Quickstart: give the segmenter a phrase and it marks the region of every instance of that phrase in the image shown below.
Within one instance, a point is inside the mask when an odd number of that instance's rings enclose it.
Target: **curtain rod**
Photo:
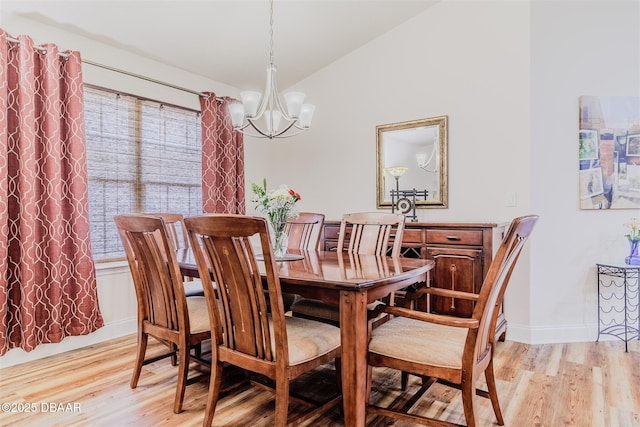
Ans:
[[[210,96],[207,94],[165,82],[145,76],[99,63],[89,60],[81,59],[81,62],[90,65],[126,75],[161,85],[207,98]],[[19,44],[20,40],[6,36],[7,41]],[[46,48],[36,45],[35,44],[34,49],[44,52],[46,52]],[[221,103],[224,103],[224,98],[216,97],[216,100]],[[64,58],[68,58],[67,54],[60,52],[59,55]]]

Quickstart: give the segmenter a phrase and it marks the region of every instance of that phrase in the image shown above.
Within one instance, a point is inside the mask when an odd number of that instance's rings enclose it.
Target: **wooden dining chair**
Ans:
[[[325,216],[320,213],[300,212],[298,216],[287,221],[284,230],[288,238],[287,247],[287,251],[317,251],[319,244]],[[291,305],[300,298],[298,295],[283,293],[283,299],[285,308],[285,312],[290,310]],[[266,291],[268,298],[268,292]]]
[[[385,256],[389,255],[396,256],[400,255],[405,222],[405,215],[399,214],[376,212],[367,212],[363,213],[351,213],[343,215],[340,228],[337,251],[352,254]],[[291,309],[293,316],[326,322],[335,325],[339,325],[339,306],[308,298],[301,298],[294,302]],[[369,318],[377,320],[370,326],[375,326],[384,319],[378,319],[378,312],[381,302],[377,301],[368,305]],[[395,230],[393,244],[389,252],[390,240],[392,230]]]
[[[149,215],[161,217],[164,221],[166,226],[167,236],[175,251],[189,249],[188,237],[184,221],[184,215],[177,213],[150,213]],[[184,281],[183,284],[186,297],[197,296],[204,296],[204,293],[201,282],[198,278],[184,277]]]
[[[320,213],[300,212],[298,217],[290,219],[286,224],[284,230],[288,237],[288,243],[287,248],[291,250],[318,250],[318,248],[322,231],[325,215]]]
[[[208,397],[203,425],[210,426],[213,420],[220,389],[222,370],[226,363],[266,376],[275,382],[275,426],[287,426],[289,395],[289,381],[304,373],[334,359],[340,352],[340,329],[331,325],[285,315],[276,263],[269,240],[266,219],[239,215],[210,214],[185,219],[191,245],[204,286],[212,332],[212,366]],[[271,313],[267,312],[263,284],[258,263],[250,240],[257,238],[263,254],[265,279],[271,303]],[[289,421],[292,425],[341,401],[338,395],[325,404]],[[211,286],[211,277],[215,280],[217,287]]]
[[[208,362],[199,357],[201,343],[211,337],[206,301],[204,297],[186,297],[183,288],[183,279],[175,256],[175,252],[163,218],[140,214],[115,216],[115,222],[123,244],[135,287],[138,308],[137,355],[130,386],[136,389],[143,366],[169,356],[174,361],[177,353],[178,373],[177,386],[173,409],[176,414],[181,411],[186,387],[189,365],[192,360],[210,366]],[[159,356],[145,358],[149,334],[169,347],[169,351]],[[196,349],[196,354],[192,356],[190,352],[192,348]]]
[[[511,224],[490,266],[479,295],[463,292],[430,287],[421,288],[418,293],[435,293],[449,297],[466,298],[476,302],[471,319],[428,313],[407,308],[388,306],[382,309],[393,317],[372,331],[368,349],[368,388],[371,389],[372,367],[386,367],[411,373],[423,377],[423,383],[417,394],[411,398],[401,400],[411,404],[401,407],[381,407],[369,403],[366,412],[426,425],[450,426],[457,425],[445,421],[423,417],[408,413],[427,389],[437,382],[460,389],[467,427],[478,426],[477,414],[478,410],[477,395],[490,399],[497,420],[500,425],[504,424],[499,402],[494,374],[493,360],[496,322],[508,282],[524,245],[539,217],[532,215],[514,219]],[[485,377],[488,391],[476,389],[476,383],[483,372]]]

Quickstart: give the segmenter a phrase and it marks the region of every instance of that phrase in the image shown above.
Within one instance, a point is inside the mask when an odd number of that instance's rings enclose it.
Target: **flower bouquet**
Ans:
[[[632,221],[624,224],[624,226],[628,228],[629,232],[624,236],[628,239],[630,246],[630,252],[629,256],[625,258],[625,263],[631,265],[640,265],[640,255],[639,257],[638,252],[640,241],[640,221],[632,219]]]
[[[298,216],[298,212],[296,204],[301,198],[300,194],[291,189],[285,185],[281,185],[278,189],[272,190],[267,189],[266,178],[261,186],[255,183],[251,183],[251,187],[254,197],[251,201],[256,203],[255,209],[265,214],[270,228],[271,243],[276,257],[282,257],[286,252],[288,240],[286,233],[284,233],[285,226],[288,220]]]

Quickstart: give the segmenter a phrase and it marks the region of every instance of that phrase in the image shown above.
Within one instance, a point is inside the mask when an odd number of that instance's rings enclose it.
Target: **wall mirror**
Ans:
[[[391,207],[401,213],[407,213],[414,208],[446,208],[448,201],[447,170],[448,120],[447,116],[436,117],[377,126],[377,208]]]

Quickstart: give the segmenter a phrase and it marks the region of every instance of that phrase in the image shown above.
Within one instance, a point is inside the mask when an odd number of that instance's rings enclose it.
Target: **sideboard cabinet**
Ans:
[[[435,259],[436,265],[431,274],[431,286],[478,294],[491,262],[505,231],[505,226],[493,223],[414,223],[410,222],[405,224],[405,230],[403,235],[402,256]],[[474,307],[474,302],[446,297],[432,296],[426,307],[429,312],[466,317],[470,317]],[[333,250],[337,249],[340,221],[325,221],[319,248],[326,250]],[[496,327],[496,334],[503,338],[506,331],[506,320],[501,312]]]

